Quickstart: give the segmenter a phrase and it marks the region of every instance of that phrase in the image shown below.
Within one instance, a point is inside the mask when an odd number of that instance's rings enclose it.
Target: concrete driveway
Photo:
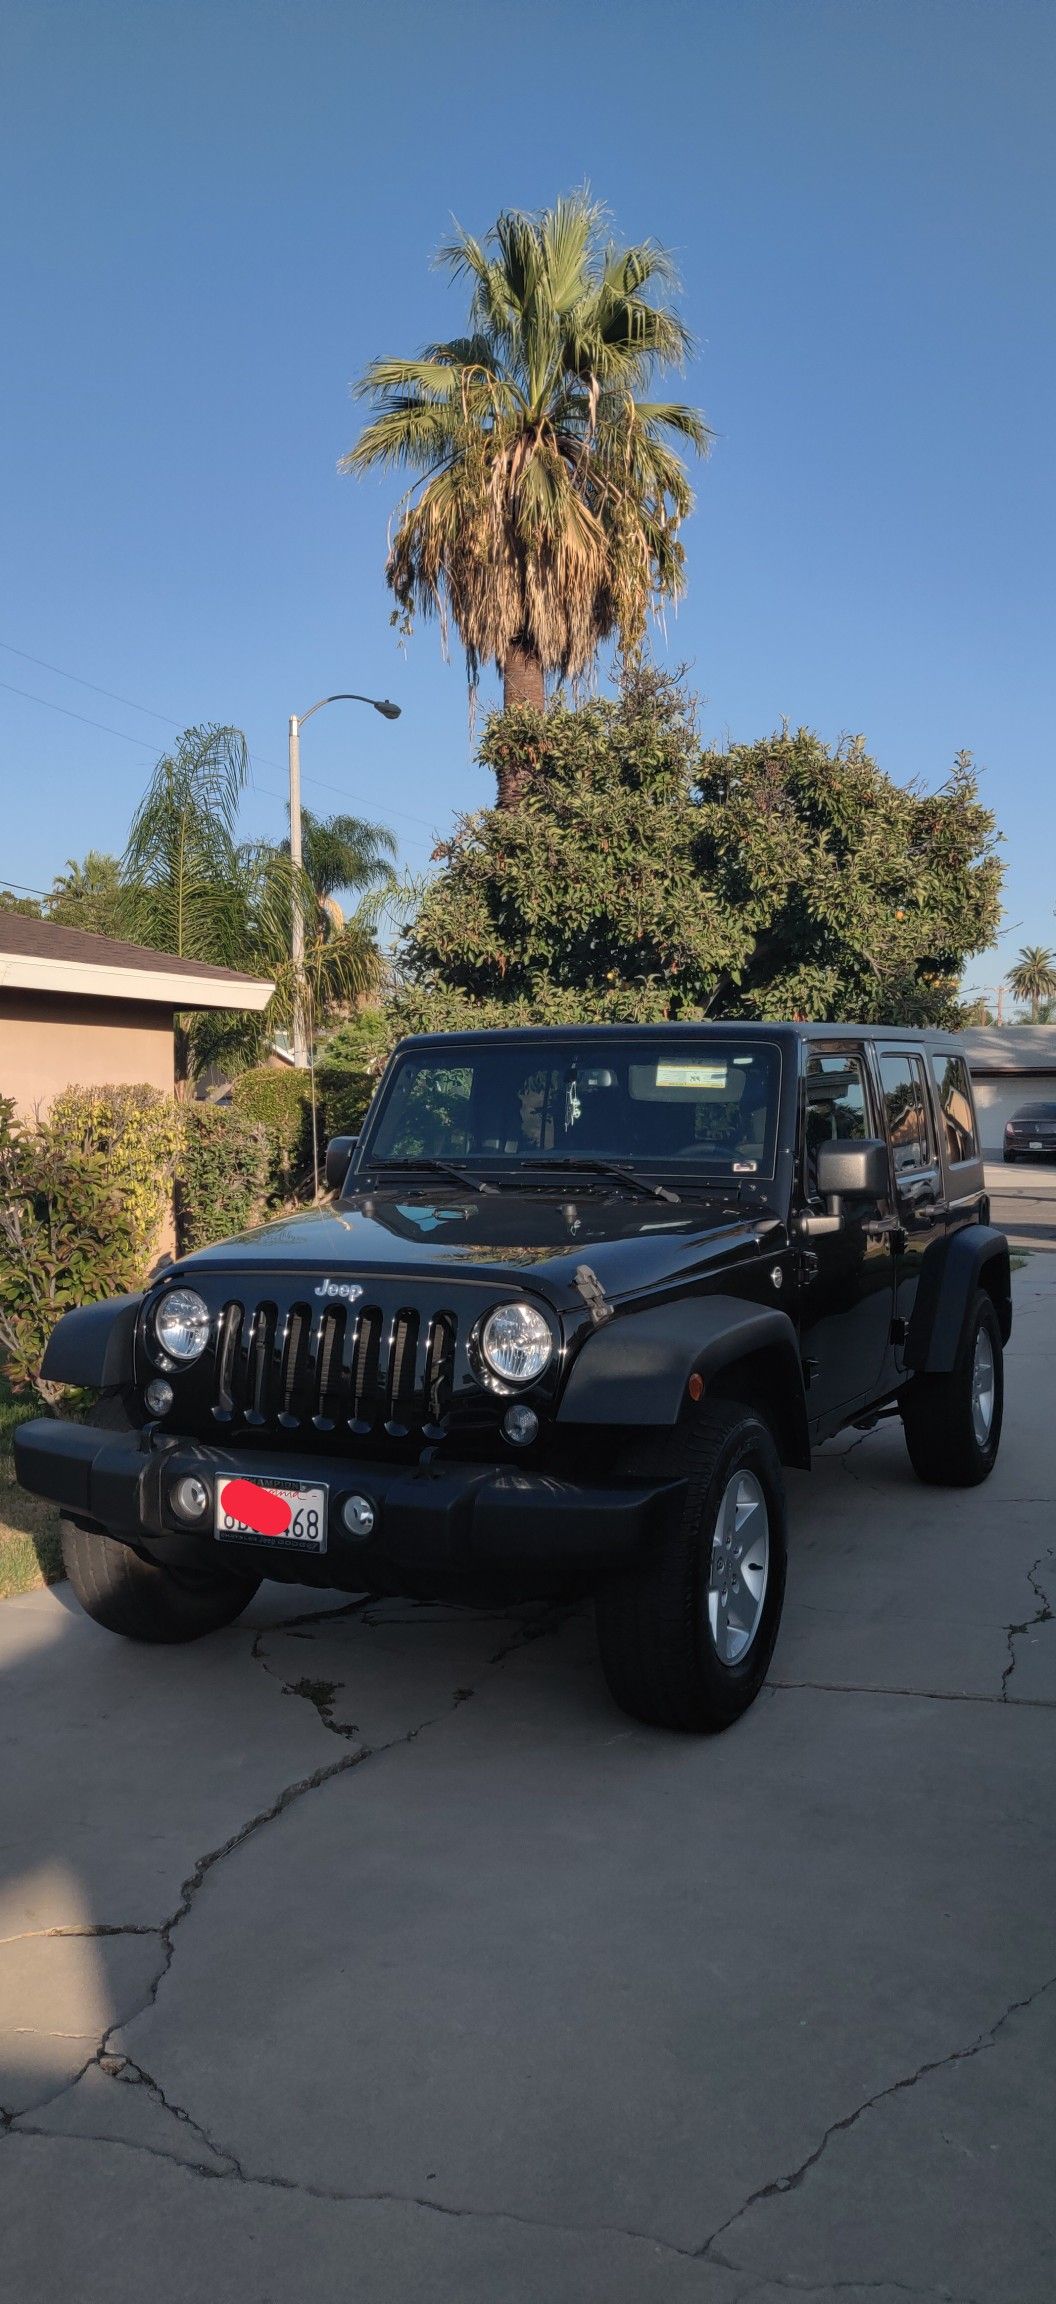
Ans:
[[[897,1424],[838,1442],[793,1486],[794,1540],[788,1609],[770,1686],[743,1724],[711,1743],[636,1729],[606,1700],[586,1612],[473,1619],[445,1611],[272,1597],[232,1631],[188,1650],[137,1651],[93,1629],[62,1588],[0,1607],[0,2290],[19,2304],[336,2304],[788,2304],[904,2304],[905,2298],[1049,2304],[1056,2290],[1056,1809],[1055,1260],[1037,1254],[1018,1275],[1005,1442],[995,1478],[974,1493],[927,1492],[911,1479]]]

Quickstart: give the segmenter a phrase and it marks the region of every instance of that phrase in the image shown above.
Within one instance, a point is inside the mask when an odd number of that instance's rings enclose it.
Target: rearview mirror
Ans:
[[[325,1180],[328,1189],[340,1192],[345,1180],[352,1155],[358,1141],[358,1135],[345,1135],[333,1137],[327,1144],[325,1162]]]

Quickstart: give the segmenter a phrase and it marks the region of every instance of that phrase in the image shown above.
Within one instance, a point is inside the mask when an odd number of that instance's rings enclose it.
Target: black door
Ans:
[[[847,1200],[840,1231],[811,1238],[805,1244],[801,1317],[803,1358],[809,1374],[808,1409],[811,1420],[828,1418],[844,1407],[878,1396],[890,1353],[894,1271],[889,1231],[879,1228],[890,1212],[888,1200]],[[801,1161],[803,1185],[808,1207],[825,1212],[817,1190],[817,1152],[822,1141],[882,1136],[869,1068],[861,1042],[808,1043],[802,1089]]]
[[[881,1049],[877,1058],[894,1166],[897,1222],[901,1233],[896,1238],[895,1352],[898,1370],[904,1367],[903,1337],[913,1308],[923,1255],[945,1226],[946,1210],[938,1151],[932,1123],[922,1058],[909,1050]]]

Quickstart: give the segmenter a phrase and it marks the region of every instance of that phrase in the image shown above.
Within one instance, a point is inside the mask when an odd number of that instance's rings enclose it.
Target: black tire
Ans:
[[[1005,1164],[1013,1164],[1018,1156],[1013,1152],[1006,1149],[1003,1152],[1003,1160]]]
[[[993,1470],[999,1448],[1003,1416],[1003,1351],[1000,1327],[992,1299],[981,1290],[974,1299],[953,1370],[949,1374],[917,1377],[900,1401],[908,1453],[917,1478],[928,1484],[964,1487],[979,1485]],[[979,1439],[973,1415],[973,1380],[977,1342],[982,1331],[988,1339],[993,1360],[993,1405],[986,1439]]]
[[[64,1519],[61,1524],[61,1549],[65,1570],[79,1603],[92,1620],[111,1632],[142,1643],[170,1644],[190,1642],[234,1621],[251,1599],[260,1581],[208,1563],[193,1571],[178,1570],[144,1559],[125,1544],[105,1533]],[[111,1430],[135,1428],[119,1400],[106,1398],[96,1405],[89,1420]]]
[[[780,1459],[770,1430],[755,1408],[733,1400],[708,1404],[673,1435],[627,1461],[626,1469],[682,1473],[689,1481],[681,1519],[646,1563],[612,1578],[596,1595],[596,1621],[602,1670],[615,1701],[628,1714],[649,1724],[686,1732],[715,1732],[730,1726],[752,1703],[766,1677],[781,1617],[787,1565],[786,1517]],[[722,1501],[736,1473],[752,1473],[765,1500],[769,1531],[769,1562],[757,1626],[741,1659],[731,1663],[720,1658],[708,1614],[714,1535]]]

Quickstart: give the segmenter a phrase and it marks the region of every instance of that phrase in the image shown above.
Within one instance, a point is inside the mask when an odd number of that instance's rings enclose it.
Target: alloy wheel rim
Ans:
[[[712,1643],[720,1662],[728,1666],[742,1662],[758,1634],[766,1596],[770,1555],[768,1510],[762,1485],[754,1473],[743,1469],[730,1477],[720,1502],[712,1539],[707,1600],[708,1625]]]
[[[986,1327],[980,1326],[977,1332],[973,1356],[971,1383],[971,1405],[974,1437],[981,1448],[985,1447],[990,1437],[994,1415],[996,1388],[995,1358],[991,1339]]]

